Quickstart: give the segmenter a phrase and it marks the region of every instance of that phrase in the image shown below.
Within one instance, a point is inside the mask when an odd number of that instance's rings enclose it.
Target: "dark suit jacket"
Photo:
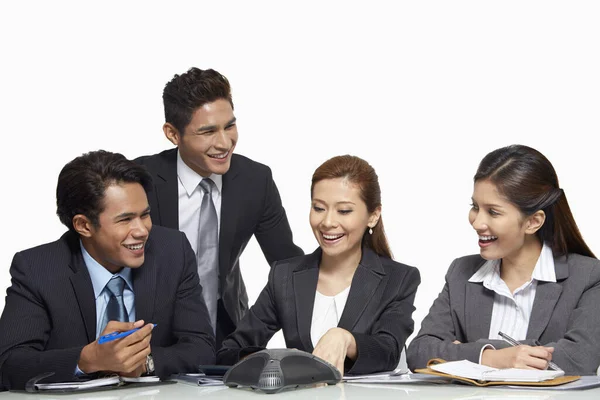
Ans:
[[[269,263],[303,254],[302,250],[293,243],[292,233],[276,186],[269,168],[240,155],[233,154],[229,171],[223,177],[219,247],[219,273],[221,297],[225,308],[232,322],[236,325],[248,309],[248,298],[240,270],[239,259],[249,240],[254,234]],[[155,155],[140,157],[134,161],[149,169],[154,181],[154,190],[148,194],[153,223],[179,230],[178,204],[177,149],[171,149]]]
[[[27,380],[44,372],[55,372],[50,381],[72,381],[82,348],[96,339],[96,310],[93,286],[81,253],[78,234],[67,232],[57,241],[16,253],[11,266],[12,285],[7,290],[6,304],[0,319],[0,374],[2,384],[9,389],[23,389]],[[163,378],[175,372],[196,371],[198,365],[214,363],[214,338],[197,273],[196,259],[189,243],[182,232],[156,226],[151,231],[147,244],[144,265],[132,271],[135,300],[136,318],[158,324],[152,332],[151,349],[155,363],[155,374]]]
[[[568,257],[554,257],[556,282],[538,282],[525,344],[533,345],[536,339],[544,345],[555,347],[552,360],[568,374],[595,374],[600,362],[600,314],[597,309],[600,304],[600,260],[571,253]],[[480,351],[487,342],[497,349],[507,347],[507,342],[488,339],[495,292],[484,287],[482,283],[468,282],[469,278],[486,262],[478,254],[457,259],[452,264],[447,272],[445,286],[422,323],[420,332],[408,347],[407,356],[408,365],[412,369],[425,367],[428,360],[437,357],[449,361],[467,359],[473,362],[479,362]],[[456,339],[463,344],[452,344]]]
[[[352,333],[356,341],[358,356],[354,362],[346,361],[345,371],[360,374],[393,369],[398,365],[401,350],[414,328],[412,317],[415,294],[420,281],[419,271],[415,268],[379,256],[371,250],[364,248],[361,261],[354,275],[347,301],[338,326]],[[318,281],[321,250],[317,249],[313,254],[278,262],[272,267],[268,282],[255,303],[240,323],[236,331],[226,339],[217,354],[217,362],[223,364],[233,364],[249,353],[263,349],[274,333],[282,328],[287,347],[312,352],[314,348],[311,341],[310,332],[315,295]]]

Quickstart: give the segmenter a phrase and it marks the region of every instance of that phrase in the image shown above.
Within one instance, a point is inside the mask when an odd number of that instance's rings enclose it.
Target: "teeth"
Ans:
[[[228,150],[228,152],[220,154],[212,154],[208,156],[212,158],[222,159],[226,158],[228,156],[229,152]]]
[[[484,241],[488,241],[497,239],[497,236],[483,236],[479,235],[479,239]]]
[[[322,234],[325,239],[330,240],[334,240],[342,237],[343,235],[344,234],[336,235],[330,235]]]
[[[133,245],[125,245],[128,249],[135,250],[139,250],[143,248],[144,244],[142,242],[141,244]]]

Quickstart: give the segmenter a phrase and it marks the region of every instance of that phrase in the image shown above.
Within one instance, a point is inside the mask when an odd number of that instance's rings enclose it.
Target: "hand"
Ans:
[[[455,340],[451,343],[456,344],[462,344],[460,341],[456,340]]]
[[[519,345],[498,350],[488,349],[484,350],[481,359],[482,364],[498,368],[513,368],[536,369],[545,370],[548,366],[548,362],[552,360],[553,347]]]
[[[147,372],[145,362],[144,362],[133,371],[131,372],[120,372],[119,374],[120,376],[129,377],[139,377]]]
[[[97,340],[89,344],[82,349],[78,365],[81,370],[86,373],[90,373],[100,371],[108,371],[129,374],[138,374],[135,376],[140,376],[145,369],[146,356],[151,353],[150,343],[153,324],[144,324],[144,320],[140,320],[133,323],[129,322],[124,322],[110,321],[100,336],[116,331],[125,331],[137,328],[141,328],[136,332],[126,337],[114,340],[110,342],[99,344]]]
[[[323,335],[317,344],[312,354],[319,357],[333,365],[344,375],[344,362],[347,356],[348,358],[355,359],[357,355],[356,342],[353,335],[349,332],[341,328],[332,328]]]

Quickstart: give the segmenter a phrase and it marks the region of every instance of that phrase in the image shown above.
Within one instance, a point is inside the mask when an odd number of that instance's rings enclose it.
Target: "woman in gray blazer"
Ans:
[[[334,365],[342,372],[361,374],[394,369],[398,364],[402,347],[414,328],[412,317],[414,299],[421,276],[416,268],[394,262],[385,236],[381,214],[381,196],[377,175],[371,166],[360,158],[346,155],[332,158],[318,168],[312,177],[310,223],[319,247],[314,253],[274,263],[267,284],[255,303],[240,322],[235,332],[225,339],[217,357],[219,364],[231,365],[246,355],[264,348],[275,332],[282,328],[287,347],[311,352]]]
[[[464,359],[499,368],[512,367],[546,369],[551,360],[568,374],[594,374],[600,363],[600,263],[583,240],[571,213],[564,191],[560,188],[555,170],[547,158],[534,149],[519,144],[494,150],[482,160],[474,178],[474,188],[469,219],[478,236],[480,254],[455,259],[447,272],[445,285],[423,322],[419,333],[409,346],[407,353],[409,367],[413,369],[425,367],[430,358],[441,358],[447,361]],[[515,347],[501,340],[500,331],[523,344]]]

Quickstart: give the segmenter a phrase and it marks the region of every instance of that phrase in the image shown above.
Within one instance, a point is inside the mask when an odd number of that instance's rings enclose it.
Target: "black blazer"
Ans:
[[[7,289],[6,304],[0,319],[0,375],[2,384],[8,389],[23,389],[28,379],[45,372],[56,372],[48,381],[72,381],[82,348],[96,339],[96,307],[92,282],[82,256],[77,233],[67,232],[57,241],[16,253],[11,266],[12,285]],[[145,263],[132,271],[135,300],[136,318],[158,324],[152,332],[151,349],[155,363],[155,374],[164,378],[175,372],[196,371],[198,365],[214,363],[215,354],[213,333],[199,283],[194,253],[183,233],[155,225],[151,231],[146,246]]]
[[[240,270],[239,259],[249,240],[254,234],[269,263],[303,254],[302,250],[293,243],[292,233],[269,167],[233,153],[229,171],[223,175],[219,247],[219,269],[220,291],[223,304],[231,320],[236,325],[248,309],[248,298]],[[141,157],[134,161],[149,169],[154,181],[154,191],[148,194],[153,223],[179,230],[178,204],[177,148],[154,155]]]
[[[363,256],[353,278],[347,301],[338,326],[351,332],[356,340],[358,356],[354,362],[346,360],[345,370],[349,373],[361,374],[393,369],[398,365],[401,350],[414,328],[412,314],[415,309],[413,304],[417,288],[420,283],[420,275],[417,269],[378,255],[371,250],[363,248]],[[318,280],[321,252],[320,247],[312,254],[278,262],[272,267],[267,284],[250,310],[239,324],[237,330],[223,342],[223,347],[217,352],[217,363],[231,365],[247,354],[263,349],[275,332],[282,328],[287,348],[295,348],[309,352],[314,350],[310,335],[313,307]]]

